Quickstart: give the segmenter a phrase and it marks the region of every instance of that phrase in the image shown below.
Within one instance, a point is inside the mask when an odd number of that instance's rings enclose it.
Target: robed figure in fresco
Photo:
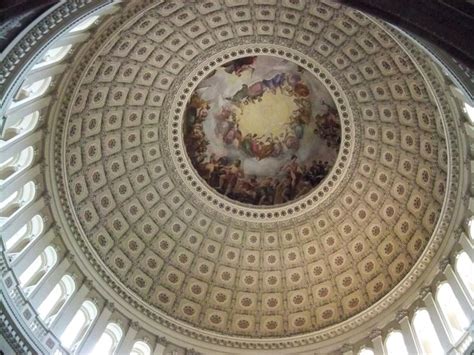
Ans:
[[[188,157],[201,178],[212,188],[225,197],[243,203],[255,205],[277,205],[286,203],[306,195],[325,178],[337,157],[341,139],[339,116],[330,96],[313,75],[301,67],[284,59],[270,56],[256,56],[236,59],[217,68],[201,82],[190,97],[183,118],[184,141]]]

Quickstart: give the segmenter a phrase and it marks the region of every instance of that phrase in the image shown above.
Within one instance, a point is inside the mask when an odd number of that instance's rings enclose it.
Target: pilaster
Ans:
[[[104,331],[109,321],[114,309],[113,303],[107,303],[103,308],[100,314],[90,330],[86,336],[83,342],[78,348],[76,352],[78,354],[87,354],[91,353]]]
[[[79,309],[86,298],[92,286],[90,282],[86,280],[80,287],[76,292],[72,294],[70,298],[66,303],[63,308],[58,315],[51,325],[51,329],[53,333],[59,336],[66,327],[71,320]]]
[[[16,275],[21,275],[31,264],[43,251],[47,246],[51,244],[56,235],[54,228],[50,228],[44,235],[41,235],[34,239],[26,248],[26,249],[15,258],[11,266]]]
[[[438,307],[435,302],[431,292],[427,292],[423,299],[435,330],[439,339],[439,340],[444,352],[447,353],[451,349],[451,345],[448,331],[445,326],[442,320],[439,308]]]

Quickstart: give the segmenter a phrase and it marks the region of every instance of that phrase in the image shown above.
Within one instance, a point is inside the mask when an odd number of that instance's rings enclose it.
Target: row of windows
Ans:
[[[64,348],[72,352],[76,350],[82,339],[93,322],[97,315],[97,307],[90,301],[85,301],[70,322],[60,337],[61,342]],[[121,340],[123,335],[122,329],[115,323],[111,322],[106,327],[103,333],[95,345],[90,355],[102,355],[113,354]],[[136,341],[134,344],[130,354],[133,355],[151,355],[151,350],[149,345],[142,341]]]
[[[468,318],[460,306],[449,284],[444,283],[437,289],[436,298],[441,308],[448,325],[454,337],[453,342],[457,342],[467,330],[469,326],[469,322]],[[94,304],[89,301],[85,301],[70,323],[63,333],[60,338],[63,345],[66,349],[74,351],[81,341],[97,314],[97,310]],[[413,319],[413,326],[420,345],[424,354],[443,355],[443,350],[427,309],[422,309],[417,311]],[[104,332],[96,344],[91,354],[113,354],[117,347],[123,335],[121,328],[116,323],[109,323]],[[399,331],[391,331],[385,341],[386,350],[389,355],[409,355],[402,333]],[[136,355],[146,355],[150,354],[150,349],[148,345],[141,341],[137,341],[134,346],[131,354]],[[365,348],[359,352],[359,355],[374,355],[373,349]]]
[[[85,301],[66,328],[60,338],[63,347],[72,352],[76,350],[82,339],[87,332],[87,330],[94,320],[97,315],[97,309],[91,301]],[[106,327],[103,333],[95,345],[90,355],[105,355],[114,354],[123,336],[122,328],[115,323],[111,322]],[[142,341],[136,341],[133,346],[130,355],[151,355],[151,350],[148,344]]]
[[[470,322],[466,314],[464,313],[451,288],[448,283],[444,283],[437,289],[436,298],[453,337],[452,342],[456,344],[469,328]],[[440,355],[444,354],[439,338],[433,325],[430,315],[426,309],[420,309],[415,314],[412,322],[414,330],[423,354]],[[388,355],[410,355],[405,343],[404,337],[399,330],[389,332],[385,340],[385,346]],[[364,348],[357,354],[362,355],[374,355],[373,349]]]
[[[52,83],[52,75],[29,83],[25,84],[20,88],[7,111],[14,109],[44,95]],[[7,125],[4,129],[0,143],[1,146],[14,139],[31,131],[37,124],[39,114],[37,111],[23,117],[18,125],[9,126],[7,121]],[[32,67],[32,71],[56,64],[60,62],[68,56],[73,46],[72,43],[48,49],[41,59]],[[69,33],[76,33],[85,31],[91,27],[97,20],[100,16],[94,15],[84,20],[69,31]]]
[[[449,284],[443,283],[437,290],[436,299],[453,336],[453,342],[459,341],[469,325],[469,321],[458,302]],[[56,251],[52,246],[48,246],[43,251],[18,278],[20,284],[26,295],[30,294],[40,283],[51,269],[57,264],[58,258]],[[71,276],[65,275],[53,289],[38,309],[39,315],[46,325],[50,325],[75,290],[75,284]],[[11,259],[21,256],[31,243],[43,233],[44,226],[43,219],[37,214],[27,223],[23,226],[11,237],[5,243],[6,250]],[[88,327],[92,324],[97,312],[91,301],[86,301],[76,315],[61,337],[64,347],[69,348],[74,344],[79,344]],[[427,312],[419,311],[413,321],[413,325],[422,346],[427,353],[436,353],[436,349],[441,348],[437,339],[435,330],[432,326]],[[469,293],[470,297],[474,297],[474,276],[472,272],[473,264],[467,253],[463,251],[456,257],[455,269]],[[34,195],[34,186],[31,191],[27,187],[25,192],[10,196],[0,202],[0,211],[5,211],[5,206],[11,206],[13,202],[19,200],[19,195],[28,196]],[[396,333],[386,338],[386,346],[390,353],[397,354],[397,352],[391,352],[390,349],[398,349],[398,354],[404,346],[399,342],[401,334]],[[111,330],[103,334],[105,345],[118,344],[121,337],[121,332]],[[474,234],[474,223],[469,223],[470,235]],[[396,346],[392,344],[400,344]]]
[[[14,148],[14,144],[31,134],[39,124],[40,112],[32,106],[30,113],[28,104],[46,94],[53,80],[52,75],[32,82],[24,84],[19,90],[7,110],[3,130],[0,130],[0,148],[2,152],[0,160],[0,188],[12,183],[17,176],[31,167],[35,155],[33,146],[29,146],[19,151]],[[19,285],[28,297],[41,283],[58,262],[58,256],[56,250],[51,246],[47,246],[18,277]],[[77,288],[71,275],[64,275],[37,309],[39,317],[46,326],[50,326]],[[40,215],[35,215],[5,241],[6,253],[11,261],[22,256],[44,232],[44,221]],[[16,188],[14,192],[0,196],[0,228],[21,214],[23,209],[31,203],[36,197],[36,185],[31,181]],[[67,44],[50,48],[38,62],[31,68],[33,72],[61,62],[71,51],[73,44]],[[99,16],[90,16],[69,31],[70,34],[88,30],[96,21]],[[92,321],[96,315],[95,307],[89,300],[81,308],[81,312],[89,311],[89,320]],[[66,346],[70,340],[66,337],[62,339]]]
[[[38,125],[40,114],[37,109],[32,112],[26,114],[18,120],[13,123],[7,118],[5,126],[1,132],[0,143],[0,148],[2,152],[0,159],[0,188],[4,187],[7,182],[12,182],[17,175],[31,167],[35,154],[34,149],[31,145],[17,152],[14,148],[10,149],[15,142],[30,134]],[[16,215],[25,207],[35,199],[36,185],[31,181],[6,196],[0,196],[0,226],[4,225]],[[9,117],[12,110],[44,95],[47,91],[53,78],[49,76],[23,85],[8,108],[6,116]],[[50,48],[32,69],[33,70],[58,63],[66,57],[72,48],[72,43],[67,45]],[[69,33],[75,33],[85,31],[93,25],[99,17],[95,15],[84,20],[70,30]],[[24,243],[26,239],[21,237],[30,227],[26,225],[6,242],[10,248],[20,240]],[[24,245],[16,245],[16,253]],[[13,116],[23,114],[17,111]]]
[[[64,275],[37,309],[38,314],[46,326],[50,326],[77,288],[71,275]],[[18,277],[19,283],[25,294],[29,295],[41,282],[57,263],[58,256],[53,246],[47,246]],[[97,315],[97,308],[91,301],[87,300],[81,306],[67,326],[60,337],[63,347],[69,350],[74,350],[81,342]],[[42,217],[37,214],[5,242],[5,247],[10,260],[20,257],[36,238],[40,237],[43,232],[44,226]],[[33,201],[35,196],[35,186],[33,182],[29,182],[8,196],[0,198],[0,225],[4,224],[23,208]],[[8,119],[0,140],[0,145],[8,154],[8,148],[15,142],[28,135],[37,127],[40,115],[38,110],[24,116],[15,124],[8,125]],[[16,175],[30,167],[33,161],[34,155],[34,148],[29,146],[0,162],[0,186],[13,179]],[[10,111],[41,97],[46,93],[52,82],[52,76],[23,85],[20,89],[8,109]],[[93,354],[105,354],[113,352],[122,337],[122,331],[118,325],[110,323],[94,348]],[[70,53],[73,44],[69,44],[49,49],[40,60],[33,66],[32,70],[40,69],[60,62]],[[95,23],[100,16],[90,16],[68,32],[75,33],[85,31]],[[151,350],[147,344],[138,340],[134,345],[132,354],[142,355],[151,354]]]
[[[443,283],[438,287],[435,297],[453,337],[452,342],[456,343],[466,331],[469,326],[469,319],[463,311],[452,290],[448,283]],[[63,347],[74,352],[82,341],[97,315],[97,308],[91,301],[85,300],[60,337]],[[39,317],[49,326],[75,290],[75,283],[69,275],[65,275],[38,308]],[[27,295],[31,289],[37,286],[45,275],[57,262],[57,255],[52,247],[48,246],[19,277],[20,284]],[[427,311],[423,309],[417,311],[413,319],[413,326],[424,353],[435,354],[442,354],[442,347]],[[95,346],[93,354],[113,354],[123,335],[120,327],[114,323],[110,323]],[[464,251],[457,256],[455,267],[469,291],[473,294],[472,276],[470,272],[473,266],[469,257]],[[393,331],[387,337],[385,342],[388,353],[395,355],[408,354],[402,334],[398,331]],[[132,354],[149,354],[149,347],[144,343],[138,342]],[[363,349],[359,354],[366,355],[371,354],[371,349]],[[469,273],[458,272],[463,270]],[[467,279],[462,275],[468,275]]]
[[[83,341],[98,315],[98,309],[92,301],[85,300],[61,334],[58,334],[63,347],[73,353]],[[38,307],[38,314],[46,326],[51,326],[76,290],[75,280],[69,275],[64,275]],[[449,284],[443,283],[438,289],[435,296],[455,342],[461,338],[469,325],[469,320],[457,301]],[[51,246],[47,246],[18,278],[21,287],[27,296],[41,283],[58,262],[57,251]],[[13,259],[21,256],[44,231],[44,222],[40,215],[36,215],[5,242],[6,253]],[[0,197],[0,226],[12,218],[35,199],[36,185],[30,181],[8,196]],[[413,319],[413,326],[424,353],[436,354],[440,353],[441,346],[428,312],[423,309],[418,311]],[[34,156],[34,149],[30,146],[0,162],[0,186],[31,166]],[[0,146],[5,148],[29,134],[38,126],[40,114],[37,110],[24,116],[15,125],[6,125],[0,140]],[[54,79],[50,76],[22,86],[9,108],[9,110],[18,108],[44,95]],[[113,354],[123,337],[123,332],[118,324],[110,322],[95,345],[92,354]],[[474,277],[472,271],[473,264],[466,252],[461,252],[456,259],[455,269],[472,297],[474,297]],[[36,70],[61,62],[71,52],[72,44],[50,48],[37,63],[31,69]],[[385,345],[389,354],[408,354],[402,333],[398,331],[393,331],[386,337]],[[69,33],[76,33],[87,30],[96,22],[99,16],[91,16],[70,30]],[[130,354],[137,355],[151,355],[151,348],[143,341],[136,341]],[[474,123],[474,108],[465,104],[465,112],[469,119]],[[374,354],[370,348],[364,348],[358,353],[362,355]],[[470,223],[470,237],[474,236],[474,223]]]

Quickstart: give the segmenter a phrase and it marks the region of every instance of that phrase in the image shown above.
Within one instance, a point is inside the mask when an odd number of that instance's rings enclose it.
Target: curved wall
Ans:
[[[452,86],[451,80],[410,41],[392,29],[391,35],[420,63],[420,69],[430,83],[433,96],[444,117],[444,122],[452,134],[450,145],[450,183],[452,195],[445,205],[451,210],[452,218],[437,227],[443,231],[431,241],[438,247],[427,250],[419,263],[419,275],[411,281],[408,276],[398,286],[396,300],[383,299],[366,312],[366,316],[327,328],[318,335],[258,341],[228,337],[189,329],[187,325],[169,320],[159,325],[142,313],[145,308],[135,301],[136,310],[127,305],[105,281],[103,272],[99,275],[90,265],[80,246],[61,225],[50,174],[55,147],[45,139],[55,127],[51,125],[61,112],[56,100],[66,88],[70,68],[78,64],[73,60],[89,50],[89,38],[110,24],[113,11],[140,11],[140,7],[132,10],[126,3],[99,2],[68,2],[57,6],[35,23],[17,39],[3,58],[0,77],[3,114],[6,118],[2,133],[0,171],[1,185],[0,231],[2,235],[2,312],[4,337],[17,352],[58,353],[91,351],[111,323],[118,324],[123,335],[115,340],[116,353],[129,353],[137,341],[145,341],[155,353],[192,353],[193,349],[205,353],[313,352],[352,354],[363,348],[373,348],[376,354],[386,352],[385,338],[394,330],[400,330],[409,353],[423,353],[423,343],[414,331],[412,319],[418,310],[427,308],[443,352],[462,352],[472,341],[469,329],[458,338],[436,297],[439,284],[447,282],[454,293],[463,312],[472,320],[472,293],[455,266],[458,254],[464,250],[472,263],[473,254],[472,239],[467,222],[470,217],[471,198],[467,197],[471,192],[468,142],[474,131],[463,106],[462,97]],[[77,311],[81,310],[87,300],[93,303],[97,314],[86,323],[74,343],[65,348],[61,345],[61,333]],[[42,318],[36,312],[66,273],[75,281],[73,291],[64,290],[60,299]],[[91,16],[100,16],[84,28],[71,32],[77,25]],[[37,261],[38,268],[29,269]],[[51,49],[64,47],[65,51]],[[149,5],[142,3],[144,10]]]

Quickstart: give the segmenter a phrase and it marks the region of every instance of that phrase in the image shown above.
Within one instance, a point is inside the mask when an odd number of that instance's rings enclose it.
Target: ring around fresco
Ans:
[[[197,172],[212,189],[232,200],[251,205],[281,205],[305,196],[325,178],[334,164],[338,155],[341,138],[340,120],[334,102],[322,83],[307,70],[290,61],[272,56],[255,56],[236,59],[219,67],[198,84],[186,107],[183,126],[184,141],[189,158]]]

